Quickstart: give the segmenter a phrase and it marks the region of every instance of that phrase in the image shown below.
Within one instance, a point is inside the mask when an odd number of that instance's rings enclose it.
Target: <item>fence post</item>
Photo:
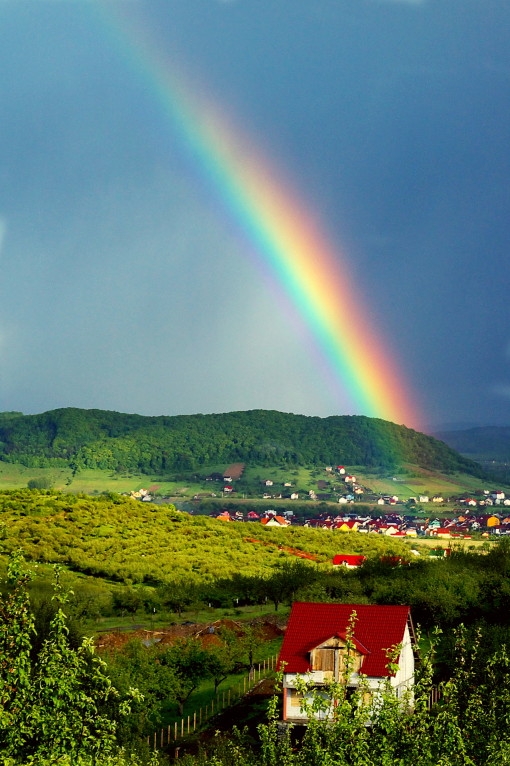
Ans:
[[[227,702],[224,689],[220,698],[219,692],[211,701],[210,717],[214,716],[215,702],[218,714],[226,705],[231,706],[233,700],[239,699],[249,691],[251,684],[255,685],[257,681],[257,669],[259,682],[264,672],[275,668],[277,656],[273,655],[262,663],[251,667],[248,676],[243,676],[242,688],[240,680],[236,691],[229,688],[227,692]],[[191,715],[188,715],[186,727],[188,736],[192,725],[194,733],[197,728],[197,723],[200,728],[203,721],[207,720],[209,712],[209,703],[204,708],[200,707],[198,711],[194,711],[191,724]],[[441,695],[438,687],[433,687],[429,699],[429,708],[437,702]],[[179,737],[179,724],[175,720],[173,730],[173,738],[176,743]],[[167,725],[167,746],[172,742],[172,724]],[[161,727],[159,747],[163,749],[165,742],[165,729]],[[185,717],[181,717],[180,726],[180,738],[184,737],[185,723]],[[158,739],[157,732],[153,734],[153,747],[156,751],[158,747]],[[150,746],[151,737],[147,735],[147,745]]]

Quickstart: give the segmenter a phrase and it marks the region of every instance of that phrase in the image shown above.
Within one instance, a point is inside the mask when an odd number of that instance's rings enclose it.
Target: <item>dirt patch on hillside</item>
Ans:
[[[253,627],[257,628],[258,633],[260,636],[262,641],[271,641],[284,635],[287,623],[287,617],[282,617],[275,615],[273,619],[261,618],[255,620],[251,623]]]
[[[245,542],[255,544],[260,544],[267,547],[276,548],[281,551],[300,558],[312,561],[319,561],[319,557],[317,555],[308,553],[299,549],[272,542],[260,540],[256,538],[244,537]]]
[[[285,628],[285,619],[275,615],[275,619],[259,618],[245,624],[228,619],[220,620],[206,624],[197,623],[173,625],[163,629],[149,630],[135,626],[129,630],[118,629],[98,634],[96,638],[95,644],[98,651],[109,651],[122,649],[124,645],[133,640],[138,640],[148,646],[156,645],[161,646],[171,645],[180,639],[195,637],[204,647],[220,643],[219,635],[222,629],[233,631],[239,638],[244,635],[246,625],[254,626],[261,641],[270,641],[283,635]]]
[[[232,480],[236,480],[240,479],[244,471],[245,467],[245,463],[235,463],[228,466],[223,473],[223,477],[231,477]]]
[[[195,623],[191,625],[177,625],[162,629],[154,630],[150,630],[134,627],[131,629],[119,629],[98,634],[95,641],[96,648],[100,651],[105,651],[121,649],[124,645],[133,640],[138,640],[147,645],[147,646],[155,644],[162,645],[168,645],[174,643],[179,639],[192,637],[196,632],[198,627]]]

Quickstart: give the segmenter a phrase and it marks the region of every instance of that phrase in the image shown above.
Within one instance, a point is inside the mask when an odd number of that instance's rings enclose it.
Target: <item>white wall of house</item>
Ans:
[[[307,683],[314,687],[320,687],[327,682],[331,674],[324,671],[312,671],[304,675],[286,673],[283,678],[283,714],[284,720],[307,721],[307,713],[301,709],[301,698],[297,691],[298,679],[302,678]],[[407,689],[412,689],[414,682],[414,655],[408,626],[406,626],[398,663],[399,667],[395,675],[390,677],[391,686],[399,691],[397,696],[401,697]],[[364,678],[369,689],[374,692],[378,692],[385,679],[373,677]],[[359,682],[359,676],[356,672],[350,676],[349,685],[355,687]],[[321,717],[330,717],[334,711],[331,705],[328,715],[322,714]]]

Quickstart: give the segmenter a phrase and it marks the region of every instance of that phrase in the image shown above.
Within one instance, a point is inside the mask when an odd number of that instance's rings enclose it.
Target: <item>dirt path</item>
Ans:
[[[194,737],[177,743],[177,745],[172,744],[169,755],[177,760],[185,754],[195,754],[200,750],[207,750],[217,738],[218,732],[222,732],[227,738],[235,726],[240,730],[246,730],[246,736],[253,744],[258,740],[257,729],[258,725],[267,721],[267,706],[275,691],[275,681],[272,677],[261,681],[236,704],[226,709],[209,721],[207,728]]]

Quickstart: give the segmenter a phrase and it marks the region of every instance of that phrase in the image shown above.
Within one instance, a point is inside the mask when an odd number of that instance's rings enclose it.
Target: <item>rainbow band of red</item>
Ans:
[[[376,328],[348,272],[345,255],[330,243],[314,220],[307,205],[302,203],[296,194],[246,137],[246,133],[232,127],[218,107],[199,94],[161,53],[160,48],[138,19],[135,27],[119,5],[116,10],[110,5],[97,6],[111,38],[148,84],[152,94],[214,188],[251,243],[250,251],[255,251],[277,281],[279,289],[290,301],[313,337],[335,382],[340,400],[345,400],[345,392],[352,402],[354,412],[418,428],[421,418],[389,345]]]

